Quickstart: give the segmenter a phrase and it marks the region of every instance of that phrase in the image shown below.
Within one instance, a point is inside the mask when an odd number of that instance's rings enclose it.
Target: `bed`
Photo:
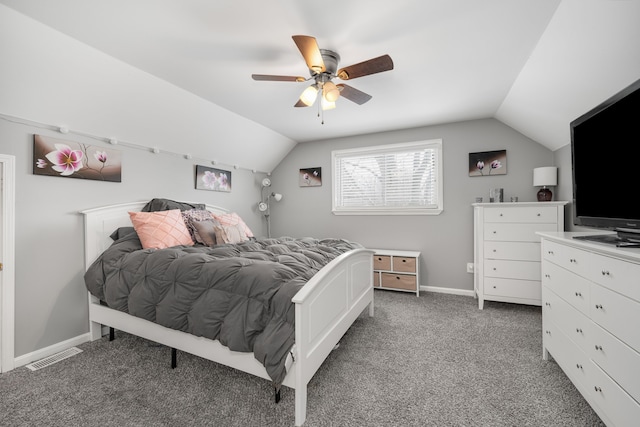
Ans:
[[[286,370],[281,385],[295,390],[295,425],[300,426],[305,423],[307,407],[307,385],[320,366],[355,320],[367,309],[370,317],[374,315],[373,292],[373,251],[360,247],[337,255],[299,288],[291,299],[295,316],[294,345],[287,350]],[[109,329],[117,329],[257,376],[269,380],[273,380],[266,368],[251,352],[231,350],[218,341],[163,326],[157,323],[108,306],[89,291],[89,309],[90,335],[92,340],[100,339]],[[131,225],[130,212],[140,212],[149,202],[142,201],[101,207],[82,211],[85,227],[85,267],[86,271],[114,242],[113,235],[114,231]],[[230,213],[226,209],[211,205],[202,205],[210,212],[217,214]]]

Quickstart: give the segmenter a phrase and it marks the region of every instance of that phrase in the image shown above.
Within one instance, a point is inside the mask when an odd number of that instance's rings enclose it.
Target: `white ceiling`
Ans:
[[[0,0],[6,5],[95,48],[299,142],[491,117],[496,118],[553,150],[569,143],[568,122],[640,77],[640,1],[582,0],[357,0],[341,1],[271,0],[135,0]],[[341,57],[339,68],[389,53],[396,67],[391,71],[350,80],[348,84],[374,97],[362,106],[340,98],[336,109],[324,113],[324,125],[317,116],[317,107],[293,108],[306,83],[252,81],[251,73],[308,76],[306,65],[291,36],[298,34],[315,36],[321,48],[335,50]]]

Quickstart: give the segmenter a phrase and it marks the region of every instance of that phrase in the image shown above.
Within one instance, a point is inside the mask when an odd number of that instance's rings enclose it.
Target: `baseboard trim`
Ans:
[[[14,358],[14,368],[20,367],[50,356],[70,348],[84,343],[90,341],[90,333],[85,333],[85,334],[77,336],[68,340],[60,342],[55,344],[18,357]]]
[[[430,286],[421,286],[420,289],[421,292],[426,292],[441,293],[466,296],[474,297],[474,290],[466,290],[451,288],[440,287]]]

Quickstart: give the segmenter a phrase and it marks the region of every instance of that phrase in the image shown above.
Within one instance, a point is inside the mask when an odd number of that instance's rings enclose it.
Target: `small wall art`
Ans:
[[[305,168],[299,170],[299,186],[303,187],[322,186],[322,180],[321,167],[315,167],[313,168]]]
[[[38,175],[43,175],[116,182],[121,182],[121,152],[116,150],[94,146],[77,142],[58,139],[40,135],[34,135],[33,164],[33,174]]]
[[[196,181],[195,189],[226,192],[231,192],[232,184],[230,171],[207,167],[199,165],[196,165]]]
[[[492,151],[469,153],[469,176],[473,177],[480,176],[484,176],[507,175],[507,157],[506,150],[498,150],[496,151]]]

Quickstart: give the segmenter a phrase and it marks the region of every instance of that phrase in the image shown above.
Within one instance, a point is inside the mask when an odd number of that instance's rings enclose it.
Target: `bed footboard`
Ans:
[[[296,344],[295,383],[295,426],[301,426],[306,418],[307,384],[332,350],[356,319],[368,305],[370,317],[374,315],[373,294],[373,251],[366,249],[359,249],[344,254],[335,259],[314,276],[294,297],[293,301],[296,305],[296,325],[295,340]]]

